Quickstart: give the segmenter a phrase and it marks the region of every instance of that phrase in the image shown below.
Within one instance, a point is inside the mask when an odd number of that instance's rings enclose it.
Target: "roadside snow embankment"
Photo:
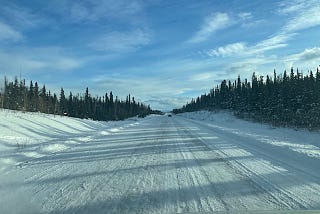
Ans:
[[[0,172],[4,171],[10,167],[15,166],[19,167],[21,163],[27,161],[32,158],[38,158],[67,149],[77,144],[89,142],[91,140],[91,136],[99,133],[102,135],[107,135],[121,129],[120,126],[128,122],[121,121],[111,123],[73,118],[61,116],[38,113],[26,113],[15,111],[0,109]],[[136,120],[132,119],[131,123],[134,124]]]
[[[218,113],[206,111],[199,111],[195,112],[192,112],[180,114],[182,116],[191,119],[201,121],[210,127],[218,129],[240,137],[249,137],[254,139],[258,139],[262,143],[266,143],[274,146],[279,147],[285,148],[311,157],[320,159],[320,133],[316,132],[312,132],[305,130],[296,130],[288,128],[275,128],[269,125],[265,124],[255,123],[237,118],[228,112],[218,112]]]

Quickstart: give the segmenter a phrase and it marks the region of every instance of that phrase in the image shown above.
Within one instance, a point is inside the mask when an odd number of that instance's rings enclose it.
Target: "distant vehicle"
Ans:
[[[172,117],[172,115],[170,114],[168,114],[168,117]]]

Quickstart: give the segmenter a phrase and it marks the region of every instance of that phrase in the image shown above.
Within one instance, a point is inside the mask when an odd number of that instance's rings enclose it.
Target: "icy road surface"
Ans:
[[[286,129],[271,129],[270,127],[238,120],[228,114],[217,114],[208,119],[208,113],[169,117],[165,116],[153,116],[135,121],[119,122],[112,126],[96,123],[91,126],[98,126],[82,132],[68,132],[69,138],[60,133],[54,142],[45,142],[45,146],[32,152],[28,146],[14,150],[16,153],[29,154],[30,157],[2,171],[0,178],[0,201],[1,213],[175,213],[238,210],[261,210],[320,209],[320,134]],[[3,150],[0,157],[4,161],[10,150]],[[5,142],[4,134],[2,133],[1,143]],[[29,129],[30,135],[38,130]],[[47,135],[53,135],[53,131]]]

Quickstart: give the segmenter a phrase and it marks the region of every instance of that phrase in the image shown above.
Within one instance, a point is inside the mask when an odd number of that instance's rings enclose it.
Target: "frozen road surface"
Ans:
[[[0,162],[2,166],[0,173],[0,213],[172,213],[265,210],[309,210],[320,209],[320,134],[286,129],[275,129],[268,126],[239,120],[230,115],[223,113],[215,114],[204,112],[169,117],[165,116],[151,116],[144,119],[127,120],[123,122],[103,123],[45,116],[15,114],[9,112],[1,113]],[[5,123],[6,119],[11,122]]]

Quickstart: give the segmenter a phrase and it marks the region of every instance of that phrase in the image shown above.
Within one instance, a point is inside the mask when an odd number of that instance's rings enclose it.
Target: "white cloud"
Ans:
[[[130,52],[135,50],[143,46],[150,44],[151,40],[150,38],[150,34],[143,31],[139,29],[136,30],[127,32],[122,32],[114,31],[110,33],[108,33],[98,38],[93,42],[89,44],[89,47],[98,51],[103,51],[121,53]]]
[[[259,42],[254,45],[248,46],[243,42],[232,43],[207,51],[206,54],[211,57],[216,57],[237,56],[251,56],[257,54],[263,53],[271,50],[285,47],[289,44],[286,43],[295,35],[293,34],[288,34],[286,35],[282,34],[278,34],[266,39]]]
[[[307,61],[311,60],[315,60],[315,59],[319,61],[320,57],[320,47],[313,47],[315,48],[306,49],[301,53],[298,55],[300,60],[304,60]]]
[[[223,57],[241,53],[247,48],[245,44],[246,43],[240,42],[236,43],[234,43],[219,47],[220,48],[213,49],[207,52],[208,55],[211,56],[217,56],[217,57],[221,56]]]
[[[307,9],[307,10],[300,13],[295,14],[289,22],[284,26],[283,30],[286,32],[294,32],[317,26],[320,25],[320,5]]]
[[[235,77],[235,76],[239,74],[243,77],[250,78],[253,72],[264,75],[268,74],[272,75],[273,69],[280,69],[280,73],[285,69],[289,69],[292,67],[299,67],[299,71],[315,70],[319,64],[320,58],[320,47],[316,47],[312,48],[308,48],[301,52],[288,55],[283,55],[281,56],[277,55],[265,56],[253,57],[253,56],[246,58],[240,60],[235,62],[231,62],[225,69],[227,72],[224,77],[231,79]]]
[[[202,42],[206,40],[213,34],[217,31],[228,27],[233,23],[232,19],[230,18],[228,14],[224,13],[215,13],[205,18],[204,22],[202,25],[201,29],[197,32],[196,31],[195,35],[188,41],[194,43]]]
[[[306,69],[315,70],[319,64],[320,60],[320,47],[314,47],[312,48],[308,48],[303,51],[299,53],[293,54],[283,57],[282,61],[284,61],[288,67],[298,66],[303,69],[303,68]]]
[[[320,60],[320,47],[315,47],[313,48],[306,48],[303,52],[295,54],[292,54],[285,57],[284,60],[294,62],[306,63],[310,63],[310,61],[314,61],[319,62]]]
[[[23,37],[21,33],[17,31],[10,26],[4,23],[0,22],[0,41],[3,40],[7,40],[14,41],[14,42],[22,40]]]
[[[285,0],[279,3],[279,5],[278,14],[293,14],[299,12],[304,12],[302,11],[310,8],[316,6],[320,2],[317,0]]]
[[[264,65],[264,69],[265,68],[267,64],[273,63],[275,59],[272,57],[267,57],[261,56],[259,57],[252,57],[244,59],[240,61],[233,62],[226,68],[227,72],[226,77],[227,75],[229,79],[233,79],[236,78],[236,75],[240,75],[246,78],[250,78],[253,72],[262,72],[262,73],[271,71],[274,69],[266,70],[259,70],[260,66]]]
[[[282,2],[281,1],[279,11],[278,11],[280,15],[289,15],[289,20],[284,26],[282,30],[284,33],[291,32],[296,32],[302,30],[320,25],[320,17],[319,13],[320,9],[320,5],[318,0],[286,0]]]
[[[287,14],[296,12],[302,10],[300,9],[304,9],[306,1],[304,0],[291,0],[289,1],[283,1],[279,3],[279,7],[278,12],[281,14]]]
[[[244,42],[239,42],[230,44],[213,49],[207,52],[208,55],[211,56],[221,57],[241,54],[245,56],[249,56],[280,48],[287,47],[288,45],[288,41],[292,39],[296,35],[298,31],[320,25],[320,5],[318,0],[293,0],[287,1],[287,0],[280,3],[278,12],[283,15],[289,15],[289,20],[280,30],[280,31],[266,39],[263,40],[255,44],[256,45],[246,46]],[[244,21],[252,19],[252,14],[244,12],[245,13],[239,13],[238,17]],[[241,24],[246,26],[246,23]]]
[[[258,43],[256,46],[259,47],[266,48],[264,47],[274,46],[280,44],[284,44],[291,36],[292,35],[288,35],[278,34],[280,35],[276,35],[268,38]]]
[[[319,13],[320,9],[320,5],[315,3],[318,1],[311,0],[309,1],[303,0],[294,0],[293,2],[283,1],[280,5],[279,13],[287,15],[292,15],[289,20],[280,30],[280,31],[270,37],[256,43],[255,45],[247,46],[242,42],[233,43],[211,50],[206,53],[210,56],[222,57],[234,55],[251,56],[255,54],[260,54],[272,50],[282,48],[288,46],[288,41],[292,39],[296,35],[298,31],[312,27],[320,25],[320,18]],[[243,19],[251,19],[252,15],[249,13],[241,13],[237,15]]]
[[[246,43],[242,42],[233,43],[213,49],[206,51],[206,54],[211,57],[219,57],[238,56],[242,56],[244,57],[266,52],[267,51],[279,48],[286,47],[287,45],[286,41],[287,42],[291,37],[291,35],[277,35],[261,41],[256,44],[251,46],[247,46]]]
[[[259,42],[254,46],[253,45],[247,53],[250,54],[263,53],[263,52],[275,49],[282,48],[288,46],[287,41],[291,39],[295,34],[277,34]]]
[[[123,96],[129,93],[136,96],[146,103],[150,103],[152,108],[170,110],[174,107],[180,107],[192,98],[208,91],[216,84],[215,80],[221,78],[219,70],[213,60],[180,59],[170,57],[170,58],[157,61],[148,61],[136,67],[128,67],[109,69],[109,73],[104,75],[98,75],[90,80],[85,80],[90,84],[94,86],[97,93],[111,89],[115,94]],[[212,68],[217,68],[217,72],[212,70]],[[137,71],[141,74],[137,76]]]
[[[178,81],[179,78],[171,79],[155,77],[132,76],[122,77],[121,79],[113,76],[109,74],[108,76],[103,76],[95,77],[92,81],[96,91],[92,92],[102,93],[100,92],[107,89],[112,89],[113,93],[119,95],[122,97],[130,93],[137,101],[141,101],[145,103],[150,104],[151,108],[155,109],[166,110],[172,110],[172,108],[176,108],[180,107],[190,100],[192,96],[198,95],[199,87],[196,87],[200,84],[195,85],[195,87],[193,83],[196,82],[192,80]],[[204,93],[207,90],[203,90],[202,92]],[[192,92],[191,96],[187,95]],[[130,81],[125,80],[130,78]],[[188,87],[191,85],[193,87]],[[194,89],[196,91],[194,94]]]
[[[320,25],[320,14],[319,16],[320,6],[318,0],[297,0],[291,1],[284,1],[279,5],[280,9],[279,8],[278,12],[283,15],[291,15],[289,20],[277,33],[272,36],[257,43],[255,45],[247,46],[243,42],[239,42],[225,45],[211,50],[207,52],[207,55],[212,56],[221,57],[235,55],[240,55],[249,56],[280,48],[287,47],[288,45],[288,41],[292,39],[296,35],[298,31]],[[252,14],[244,12],[245,13],[239,13],[238,17],[243,20],[248,20],[252,19]]]

